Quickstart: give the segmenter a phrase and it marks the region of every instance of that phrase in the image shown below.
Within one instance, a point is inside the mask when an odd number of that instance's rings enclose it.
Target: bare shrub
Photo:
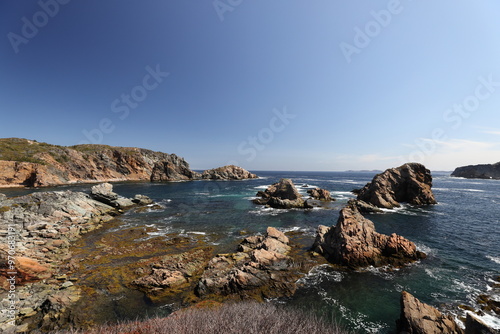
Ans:
[[[125,322],[113,325],[105,325],[84,331],[74,331],[64,332],[68,334],[95,334],[99,333],[120,334],[203,334],[229,334],[234,333],[257,334],[294,334],[298,333],[317,334],[343,334],[348,333],[337,326],[326,322],[314,315],[297,310],[267,303],[247,302],[225,304],[219,307],[207,308],[190,308],[178,311],[166,318],[154,318],[143,321],[137,321]]]

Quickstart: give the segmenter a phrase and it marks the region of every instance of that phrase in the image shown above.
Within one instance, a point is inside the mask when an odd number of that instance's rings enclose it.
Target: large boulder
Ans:
[[[259,177],[255,174],[253,174],[246,170],[240,167],[232,165],[221,167],[204,171],[201,175],[201,179],[224,180],[233,180],[254,179]]]
[[[102,183],[91,188],[91,197],[97,201],[98,201],[116,208],[124,208],[132,206],[135,204],[132,200],[118,195],[117,193],[113,192],[113,186],[109,183]]]
[[[315,189],[311,189],[307,190],[307,193],[313,198],[318,200],[327,201],[332,201],[336,200],[331,196],[331,193],[327,190],[319,188],[313,188]]]
[[[265,236],[254,236],[248,237],[241,242],[237,253],[227,254],[219,254],[210,261],[201,278],[195,291],[199,296],[216,295],[238,295],[242,298],[267,298],[293,295],[296,289],[296,281],[300,276],[290,263],[290,258],[287,254],[291,249],[288,238],[281,232],[270,226]]]
[[[331,227],[320,225],[318,228],[317,235],[312,250],[322,255],[330,262],[336,264],[353,268],[372,266],[383,266],[388,264],[396,266],[401,266],[405,264],[425,257],[425,254],[417,251],[414,243],[398,235],[394,234],[389,236],[376,232],[373,222],[363,217],[356,206],[354,201],[350,201],[346,207],[341,210],[337,224]]]
[[[421,334],[431,334],[446,333],[463,334],[464,332],[462,328],[458,325],[450,315],[444,315],[432,306],[423,303],[406,291],[403,291],[401,295],[401,310],[400,319],[397,321],[398,333]]]
[[[415,205],[420,205],[437,204],[431,189],[432,185],[432,178],[431,173],[424,165],[417,163],[408,163],[399,167],[388,169],[382,173],[375,176],[372,181],[359,190],[357,190],[357,199],[374,205],[381,208],[389,208],[399,207],[401,202],[404,202]]]
[[[259,191],[256,196],[261,197],[254,200],[254,204],[265,205],[275,208],[285,209],[298,208],[304,208],[308,207],[306,202],[296,188],[292,180],[283,178],[279,182],[275,183],[270,186],[264,191]]]

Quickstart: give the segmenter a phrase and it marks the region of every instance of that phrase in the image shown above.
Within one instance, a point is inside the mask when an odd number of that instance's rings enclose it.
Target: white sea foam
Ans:
[[[498,264],[500,264],[500,257],[486,256],[488,259]]]
[[[263,185],[254,187],[252,188],[256,189],[266,189],[271,185]]]
[[[190,234],[203,235],[204,235],[208,234],[205,232],[191,231],[186,233]]]
[[[499,317],[488,314],[483,314],[485,315],[480,316],[469,311],[465,312],[467,313],[476,318],[477,318],[483,322],[490,327],[494,329],[499,330],[500,328],[500,319]]]

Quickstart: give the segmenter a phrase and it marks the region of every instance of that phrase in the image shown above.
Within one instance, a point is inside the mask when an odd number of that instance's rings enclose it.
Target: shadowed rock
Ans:
[[[430,171],[421,164],[417,163],[408,163],[396,168],[388,169],[382,173],[375,176],[372,181],[359,190],[356,190],[357,195],[357,199],[381,208],[389,208],[399,207],[401,202],[404,202],[415,205],[420,205],[437,204],[431,189],[432,185],[432,177]]]
[[[373,222],[363,217],[355,204],[352,200],[346,207],[341,210],[337,224],[331,227],[320,225],[318,228],[317,235],[312,250],[322,255],[331,263],[354,268],[372,266],[381,266],[389,264],[396,266],[401,266],[405,264],[425,257],[425,254],[417,251],[414,243],[400,236],[393,234],[389,236],[382,234],[376,232]]]
[[[454,320],[450,315],[446,316],[433,307],[422,302],[407,292],[403,291],[401,295],[401,310],[400,319],[397,321],[398,333],[421,334],[428,334],[449,333],[464,334],[463,330]]]
[[[493,164],[470,165],[456,168],[450,176],[457,177],[469,178],[488,179],[500,179],[500,162]]]

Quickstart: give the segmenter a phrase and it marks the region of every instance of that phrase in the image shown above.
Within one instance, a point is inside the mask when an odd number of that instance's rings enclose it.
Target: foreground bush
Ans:
[[[155,318],[142,321],[136,321],[112,325],[101,326],[84,332],[78,331],[70,332],[74,334],[95,334],[99,333],[122,334],[151,334],[155,333],[162,334],[229,334],[234,333],[257,334],[263,333],[268,334],[295,334],[299,333],[310,334],[345,334],[346,332],[333,325],[326,323],[317,317],[295,310],[269,304],[250,302],[243,302],[231,304],[225,304],[219,307],[197,309],[193,308],[179,311],[166,318]]]

